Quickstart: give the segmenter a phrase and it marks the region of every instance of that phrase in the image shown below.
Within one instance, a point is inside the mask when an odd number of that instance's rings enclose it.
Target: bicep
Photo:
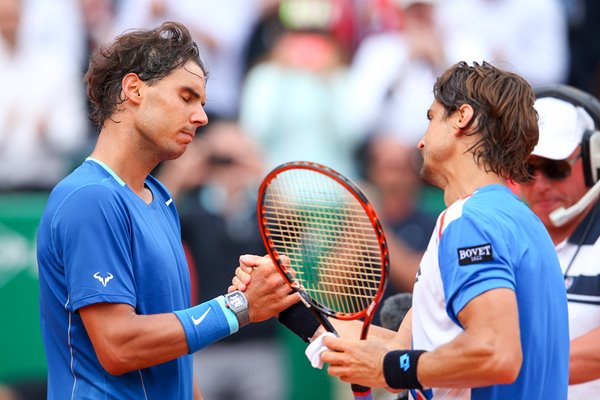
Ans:
[[[487,364],[486,368],[494,375],[502,376],[509,381],[519,373],[522,360],[522,352],[517,298],[513,290],[505,288],[497,288],[485,292],[474,298],[459,311],[457,316],[464,330],[464,336],[462,343],[465,353],[473,355],[473,360],[479,359],[480,363]]]
[[[115,346],[120,337],[128,336],[127,331],[133,327],[132,322],[136,315],[134,308],[128,304],[112,303],[97,303],[82,308],[78,311],[85,327],[86,331],[99,358],[105,353]]]
[[[517,302],[514,292],[510,289],[499,288],[487,291],[473,298],[458,313],[458,319],[465,330],[449,342],[422,356],[419,362],[419,378],[426,387],[470,387],[512,383],[519,373],[522,362]]]
[[[506,288],[497,288],[485,292],[474,298],[470,301],[458,312],[457,317],[463,328],[474,339],[478,341],[487,342],[493,341],[495,345],[501,346],[502,348],[509,349],[518,347],[520,352],[520,334],[518,310],[516,295],[513,290]]]
[[[143,315],[137,314],[131,305],[119,303],[97,303],[79,309],[80,315],[95,352],[101,364],[109,373],[117,375],[134,370],[150,367],[173,359],[189,352],[183,327],[174,313]]]

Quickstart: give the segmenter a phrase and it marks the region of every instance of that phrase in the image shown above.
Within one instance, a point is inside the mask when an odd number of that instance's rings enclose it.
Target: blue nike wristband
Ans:
[[[188,350],[190,354],[223,338],[238,331],[239,329],[237,318],[233,312],[225,306],[225,301],[223,295],[216,298],[187,309],[176,311],[174,313],[179,319],[184,329],[188,346]]]

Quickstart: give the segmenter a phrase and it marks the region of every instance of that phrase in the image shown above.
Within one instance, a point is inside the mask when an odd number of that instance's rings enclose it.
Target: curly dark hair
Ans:
[[[204,64],[200,58],[198,47],[192,39],[190,32],[184,25],[176,22],[165,22],[160,27],[150,30],[134,30],[126,32],[118,37],[111,43],[96,50],[90,58],[89,67],[84,79],[87,84],[87,94],[91,105],[90,118],[99,129],[103,126],[105,120],[111,116],[125,99],[121,98],[122,82],[123,77],[129,73],[135,73],[144,81],[151,84],[163,78],[179,67],[191,60],[200,66],[206,77],[208,73]]]
[[[533,89],[525,79],[518,75],[498,68],[486,62],[481,64],[474,62],[472,67],[463,61],[452,66],[439,77],[434,86],[434,98],[445,107],[445,116],[448,116],[464,104],[470,104],[474,111],[474,116],[466,127],[470,129],[469,135],[480,135],[479,139],[468,151],[472,152],[475,162],[479,165],[483,163],[485,170],[519,183],[525,183],[533,179],[527,168],[527,159],[538,141],[538,116],[534,107],[535,97]]]

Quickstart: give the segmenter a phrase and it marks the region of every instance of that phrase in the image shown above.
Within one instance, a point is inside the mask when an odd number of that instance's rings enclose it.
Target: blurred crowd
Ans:
[[[377,208],[392,242],[392,284],[388,292],[411,291],[413,277],[434,225],[438,204],[430,200],[437,193],[420,180],[416,144],[427,127],[426,111],[433,99],[432,86],[438,74],[457,61],[488,61],[523,75],[534,86],[565,82],[600,96],[600,3],[592,0],[87,0],[0,0],[0,192],[47,191],[87,156],[95,140],[96,130],[90,123],[83,79],[90,53],[125,30],[154,27],[167,20],[181,21],[193,32],[209,72],[206,107],[210,125],[199,130],[194,144],[182,159],[163,164],[156,172],[177,199],[182,219],[183,238],[196,276],[196,301],[214,297],[214,290],[226,288],[226,279],[236,264],[230,255],[261,250],[254,214],[256,187],[267,171],[285,161],[305,160],[323,163],[360,182]],[[253,337],[262,337],[260,352],[248,352],[247,364],[240,364],[238,383],[259,355],[273,382],[280,360],[266,357],[274,346],[274,328],[266,326]],[[222,398],[236,399],[230,388],[209,388],[209,383],[219,379],[200,375],[207,383],[204,390],[223,391]],[[275,387],[272,394],[259,393],[257,398],[281,398]],[[225,353],[207,354],[205,360],[226,358]],[[213,376],[222,374],[214,360]],[[205,223],[219,229],[198,229]],[[237,345],[225,342],[214,349]],[[234,346],[236,358],[242,349]],[[230,265],[231,271],[217,272]]]
[[[600,5],[586,0],[329,0],[1,0],[0,9],[0,190],[49,189],[86,155],[96,132],[88,121],[83,78],[89,54],[120,33],[130,29],[152,27],[168,19],[185,23],[193,32],[210,72],[206,109],[211,121],[222,119],[236,122],[263,149],[266,169],[295,158],[321,162],[355,178],[360,175],[356,152],[367,140],[382,133],[410,146],[418,141],[426,125],[425,111],[432,100],[431,86],[438,73],[458,60],[486,60],[521,73],[535,86],[551,83],[568,83],[596,94],[600,89],[598,26],[592,22],[600,13]]]

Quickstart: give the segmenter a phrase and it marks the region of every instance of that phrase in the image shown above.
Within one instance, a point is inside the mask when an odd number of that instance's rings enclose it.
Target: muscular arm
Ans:
[[[511,383],[517,378],[522,362],[522,355],[516,296],[511,289],[499,288],[484,293],[471,300],[458,314],[458,319],[465,330],[453,340],[430,352],[424,353],[419,360],[417,376],[424,387],[472,387]]]
[[[130,305],[113,303],[100,303],[81,308],[79,312],[99,360],[103,367],[111,374],[118,375],[134,370],[141,369],[169,361],[188,353],[188,347],[183,328],[175,314],[138,315]]]
[[[516,299],[513,291],[506,289],[495,289],[480,295],[469,302],[459,314],[459,319],[465,330],[450,342],[422,355],[417,365],[417,376],[424,387],[472,387],[508,383],[515,380],[520,370],[522,359]],[[383,371],[383,359],[390,350],[407,348],[408,326],[413,320],[410,313],[401,326],[395,340],[391,343],[378,335],[365,341],[359,341],[340,338],[325,338],[324,342],[331,350],[323,353],[321,359],[330,365],[328,371],[331,375],[340,377],[343,381],[356,383],[373,387],[387,387]]]
[[[129,305],[116,303],[97,303],[80,309],[79,312],[99,360],[103,367],[110,373],[116,375],[166,362],[189,353],[188,343],[184,329],[178,317],[173,313],[146,315],[136,314],[135,309]],[[244,255],[240,257],[240,265],[252,265],[256,273],[253,285],[245,292],[248,299],[250,322],[260,322],[279,314],[283,310],[298,302],[299,297],[291,293],[280,274],[264,274],[263,271],[274,269],[269,258],[249,255]]]
[[[570,357],[569,380],[570,385],[582,383],[600,378],[600,327],[574,339],[570,343]]]

